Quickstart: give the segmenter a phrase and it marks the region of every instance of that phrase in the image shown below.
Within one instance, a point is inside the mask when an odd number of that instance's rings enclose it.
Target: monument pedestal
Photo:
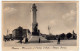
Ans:
[[[32,35],[35,36],[39,36],[39,32],[32,32]]]
[[[33,36],[33,34],[29,40],[29,43],[38,43],[39,41],[39,36]]]
[[[40,43],[45,43],[50,41],[41,36],[34,36],[33,34],[29,40],[29,43],[39,43],[39,39],[40,39]]]

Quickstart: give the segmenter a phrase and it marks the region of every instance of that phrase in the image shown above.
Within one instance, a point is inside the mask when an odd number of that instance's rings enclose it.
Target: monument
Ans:
[[[46,39],[40,35],[40,32],[38,28],[37,17],[37,8],[36,4],[33,4],[32,7],[32,34],[30,39],[29,37],[29,44],[30,42],[33,43],[37,43],[46,42],[48,40]]]
[[[32,26],[32,35],[38,36],[39,34],[38,26],[37,19],[37,15],[36,11],[37,13],[37,8],[35,4],[33,4],[32,9],[32,19],[33,17]]]

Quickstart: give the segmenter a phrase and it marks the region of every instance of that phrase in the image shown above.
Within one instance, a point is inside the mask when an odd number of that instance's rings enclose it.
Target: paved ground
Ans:
[[[17,42],[20,40],[13,40],[15,41],[10,41],[4,42],[4,46],[76,46],[77,42],[76,40],[61,40],[60,44],[57,44],[57,40],[51,40],[50,42],[44,43],[26,43],[25,45],[24,41],[22,44]]]

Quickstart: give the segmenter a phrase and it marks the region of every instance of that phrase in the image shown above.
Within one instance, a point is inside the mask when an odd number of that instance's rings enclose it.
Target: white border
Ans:
[[[1,39],[2,33],[2,4],[1,0],[0,1],[0,51],[2,51],[2,37]]]
[[[2,36],[2,1],[0,0],[0,51],[2,51],[2,39],[1,36]],[[80,14],[79,14],[79,26],[80,26]],[[80,31],[79,31],[79,43],[80,43]],[[79,13],[80,13],[80,2],[79,2]],[[80,51],[80,44],[79,44],[79,51]],[[7,0],[7,1],[13,1],[13,0]],[[71,0],[65,0],[65,1],[71,1]],[[46,0],[46,1],[51,1],[51,0]],[[20,1],[20,0],[16,0],[16,1]],[[32,1],[32,0],[29,0],[29,1]],[[59,0],[56,0],[56,1],[59,1]],[[72,1],[75,1],[75,0],[72,0]],[[80,30],[80,27],[79,27],[79,30]],[[39,2],[40,0],[38,0]],[[44,2],[45,0],[43,0]],[[6,1],[6,0],[3,0]],[[15,1],[15,0],[14,0]],[[24,1],[24,0],[23,0]],[[28,1],[28,0],[27,0]],[[36,0],[35,0],[36,1]],[[42,1],[42,0],[41,0]],[[54,0],[53,1],[54,1]]]
[[[80,0],[79,2],[79,27],[80,25]],[[80,51],[80,26],[79,28],[79,51]]]

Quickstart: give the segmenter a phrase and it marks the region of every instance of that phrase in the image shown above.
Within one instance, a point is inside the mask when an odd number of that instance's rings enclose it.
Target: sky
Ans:
[[[72,34],[73,29],[76,33],[77,31],[77,4],[75,3],[35,3],[37,7],[37,15],[38,29],[39,29],[41,33],[45,34],[49,34],[48,27],[49,26],[50,27],[50,31],[53,35],[57,35],[58,34],[71,32]],[[25,29],[30,29],[31,32],[32,27],[31,29],[32,24],[31,20],[32,22],[32,15],[31,14],[32,10],[31,12],[32,8],[32,4],[34,3],[4,3],[3,6],[3,31],[4,29],[3,34],[6,35],[7,34],[7,30],[9,30],[9,33],[12,33],[12,31],[20,26],[21,26]]]

